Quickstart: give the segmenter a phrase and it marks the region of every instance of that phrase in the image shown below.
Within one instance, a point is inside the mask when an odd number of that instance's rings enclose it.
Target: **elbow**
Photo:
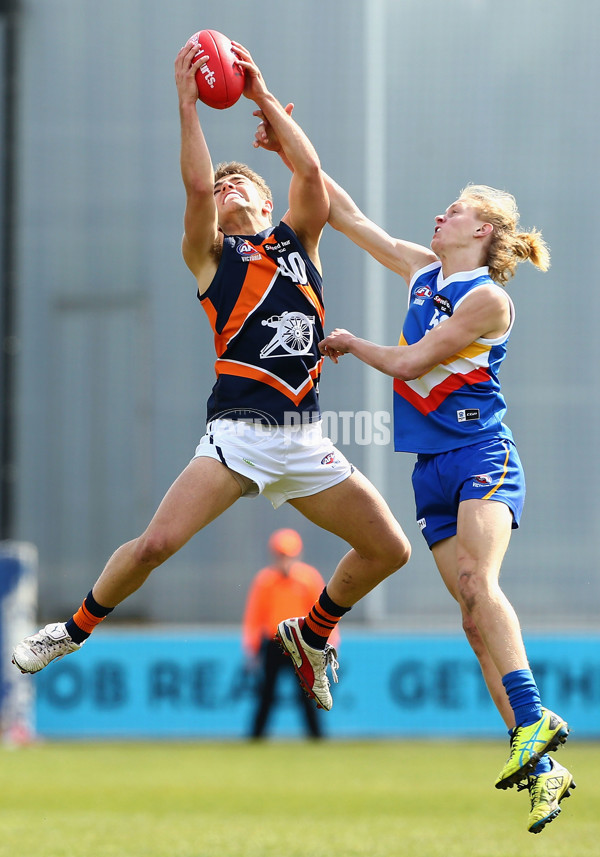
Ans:
[[[191,169],[182,169],[182,178],[187,197],[196,198],[212,197],[214,193],[214,184],[212,170],[208,175],[202,171]]]
[[[320,160],[316,152],[314,150],[309,157],[306,166],[308,177],[318,181],[324,183],[324,178],[321,167]]]
[[[422,373],[421,368],[416,366],[415,362],[410,360],[407,355],[401,354],[399,358],[395,362],[393,372],[393,377],[404,382],[414,380],[420,377]]]
[[[315,156],[309,159],[308,162],[302,165],[301,169],[296,169],[296,173],[300,175],[304,182],[316,185],[324,185],[323,178],[319,160],[315,153]]]
[[[331,204],[328,222],[331,227],[344,234],[360,246],[361,224],[360,220],[350,211],[337,204]]]
[[[437,364],[431,361],[423,351],[422,345],[418,342],[412,345],[404,344],[397,346],[393,349],[393,358],[391,361],[394,378],[405,382],[412,381],[420,378]]]
[[[401,381],[409,381],[414,380],[417,376],[412,375],[412,374],[407,372],[404,368],[397,367],[394,369],[393,376],[394,378]]]
[[[211,196],[214,191],[214,187],[211,182],[210,185],[199,179],[192,178],[184,182],[187,198],[193,200],[205,199]]]

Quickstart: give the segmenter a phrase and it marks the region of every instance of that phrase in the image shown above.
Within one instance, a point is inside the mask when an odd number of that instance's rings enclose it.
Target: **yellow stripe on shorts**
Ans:
[[[482,499],[489,499],[498,489],[502,484],[506,476],[508,468],[507,466],[510,452],[510,448],[507,443],[506,447],[506,454],[503,468],[503,472],[501,477],[498,482]]]

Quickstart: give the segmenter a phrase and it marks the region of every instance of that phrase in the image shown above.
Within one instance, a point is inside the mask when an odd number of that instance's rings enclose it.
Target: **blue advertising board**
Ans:
[[[37,603],[37,552],[34,546],[28,543],[7,540],[0,542],[0,730],[3,743],[15,744],[26,743],[33,737],[34,703],[34,683],[23,682],[11,662],[12,650],[15,641],[24,637],[35,623]]]
[[[36,730],[40,736],[65,739],[102,738],[229,739],[242,738],[248,733],[255,695],[255,681],[244,662],[239,634],[231,632],[182,631],[160,632],[105,631],[101,630],[78,652],[50,666],[37,676],[23,676],[23,680],[36,684]],[[407,737],[497,737],[504,734],[504,726],[489,697],[476,660],[462,635],[373,634],[345,631],[340,649],[339,684],[333,686],[334,708],[322,716],[325,733],[332,738]],[[600,738],[600,635],[560,637],[533,636],[526,639],[528,654],[546,706],[563,714],[579,738]],[[268,730],[273,737],[295,737],[303,734],[303,725],[296,699],[295,678],[291,672],[278,690],[278,703]]]

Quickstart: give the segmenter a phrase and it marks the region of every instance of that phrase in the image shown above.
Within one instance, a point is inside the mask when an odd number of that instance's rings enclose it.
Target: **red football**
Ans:
[[[199,97],[202,102],[211,107],[218,109],[229,108],[238,101],[243,91],[245,80],[244,69],[237,65],[237,58],[233,52],[230,39],[218,31],[206,29],[195,34],[187,41],[198,45],[198,56],[208,55],[209,59],[205,65],[198,69],[196,76]]]

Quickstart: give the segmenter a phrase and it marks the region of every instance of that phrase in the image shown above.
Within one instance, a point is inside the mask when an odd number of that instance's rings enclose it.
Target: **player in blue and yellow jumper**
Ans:
[[[546,754],[566,741],[569,726],[561,717],[542,707],[539,691],[530,670],[517,615],[499,585],[499,574],[512,529],[518,528],[525,494],[525,480],[511,431],[503,422],[506,407],[498,377],[515,317],[514,306],[504,287],[520,262],[528,260],[541,270],[549,268],[549,251],[538,230],[521,231],[515,198],[510,194],[482,185],[468,185],[442,215],[437,215],[430,248],[393,238],[367,218],[344,190],[331,180],[326,181],[331,202],[330,223],[407,282],[410,302],[398,346],[382,346],[359,338],[344,330],[334,330],[321,344],[321,351],[336,361],[347,352],[393,378],[395,450],[417,453],[413,479],[418,523],[446,585],[461,607],[464,630],[479,660],[488,689],[511,734],[511,753],[495,784],[498,789],[527,785],[532,802],[527,829],[537,834],[560,813],[560,802],[574,785],[571,774]]]

